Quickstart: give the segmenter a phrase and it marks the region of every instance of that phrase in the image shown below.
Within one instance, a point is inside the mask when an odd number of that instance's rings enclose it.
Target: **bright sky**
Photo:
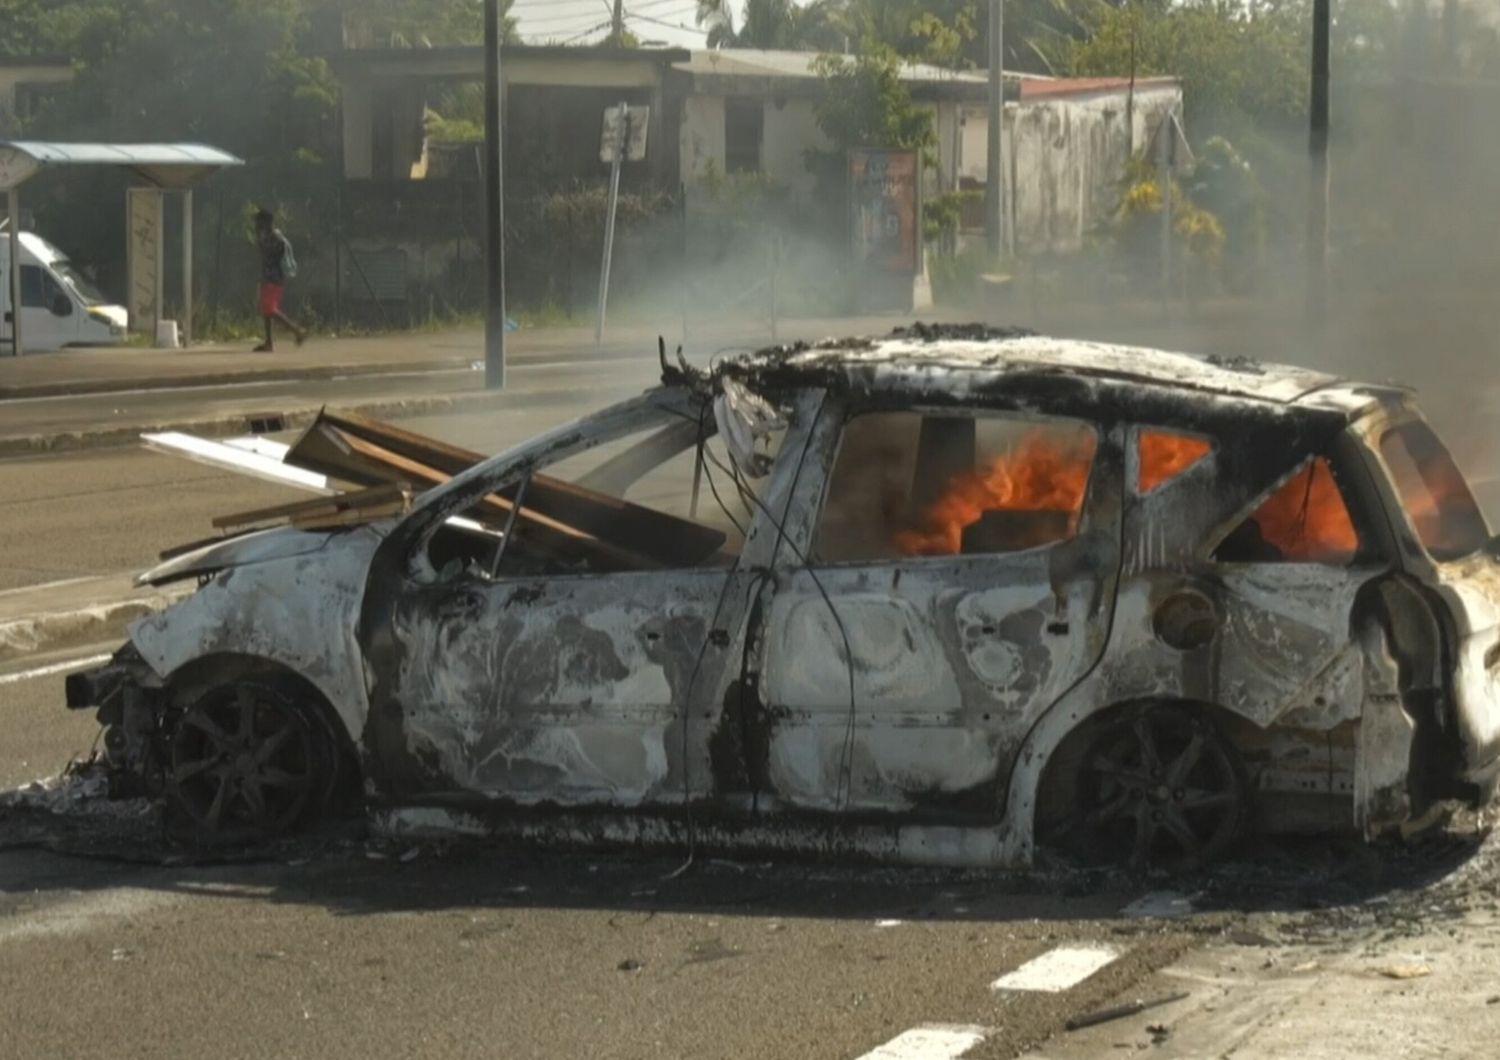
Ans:
[[[515,0],[511,13],[517,18],[519,31],[526,43],[589,43],[605,35],[609,26],[614,0]],[[627,27],[643,42],[654,42],[676,46],[703,46],[705,33],[696,26],[697,0],[624,0]],[[737,17],[742,6],[742,0],[733,0]]]

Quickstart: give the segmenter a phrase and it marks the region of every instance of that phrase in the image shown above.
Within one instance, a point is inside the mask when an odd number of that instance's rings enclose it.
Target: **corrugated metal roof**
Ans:
[[[216,148],[199,144],[104,144],[25,141],[0,141],[0,149],[9,148],[27,156],[44,165],[111,165],[156,169],[179,166],[192,168],[237,166],[243,164],[242,159]]]

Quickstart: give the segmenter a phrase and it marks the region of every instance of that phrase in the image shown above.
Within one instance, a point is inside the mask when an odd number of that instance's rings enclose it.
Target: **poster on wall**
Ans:
[[[859,148],[850,151],[850,192],[854,262],[856,267],[898,275],[914,275],[920,271],[920,223],[918,155],[915,151]]]

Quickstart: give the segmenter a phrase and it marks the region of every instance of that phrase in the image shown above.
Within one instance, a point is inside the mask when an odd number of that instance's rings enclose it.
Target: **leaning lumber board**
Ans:
[[[399,500],[409,494],[398,484],[388,484],[336,495],[294,502],[212,518],[214,528],[223,529],[263,522],[302,518],[380,505]]]

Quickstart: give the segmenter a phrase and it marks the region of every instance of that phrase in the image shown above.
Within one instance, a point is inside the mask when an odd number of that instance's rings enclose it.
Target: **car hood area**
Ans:
[[[334,535],[330,532],[318,532],[287,528],[274,528],[244,534],[203,546],[170,558],[138,576],[135,583],[144,586],[162,586],[189,579],[213,574],[227,569],[291,558],[321,551]]]

